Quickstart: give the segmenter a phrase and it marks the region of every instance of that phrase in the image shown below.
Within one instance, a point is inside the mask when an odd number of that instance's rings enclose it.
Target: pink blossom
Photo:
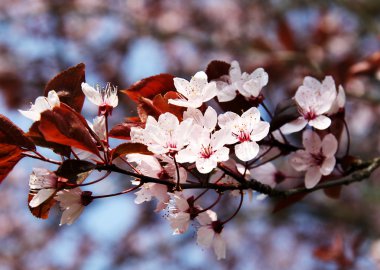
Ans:
[[[33,208],[37,207],[43,203],[55,194],[57,190],[57,186],[58,178],[55,173],[46,169],[42,168],[33,168],[33,172],[30,176],[29,185],[31,191],[36,191],[37,193],[29,203],[29,206]]]
[[[55,199],[60,203],[60,207],[63,212],[61,219],[60,224],[61,225],[65,224],[70,225],[79,217],[83,210],[85,206],[92,202],[91,191],[83,191],[78,187],[78,188],[61,190],[56,194]]]
[[[106,87],[102,88],[98,85],[96,85],[96,89],[86,83],[82,83],[81,86],[82,86],[82,90],[85,95],[90,101],[91,102],[99,107],[99,115],[105,115],[112,114],[112,111],[118,104],[117,88],[110,85],[112,84],[108,83],[107,83]]]
[[[312,77],[305,77],[303,84],[298,89],[295,95],[295,100],[298,106],[298,110],[301,116],[291,122],[286,124],[281,127],[281,131],[285,134],[296,132],[301,130],[308,124],[316,129],[323,130],[328,128],[331,123],[331,119],[325,115],[331,108],[336,98],[337,93],[334,80],[331,76],[326,76],[322,83]]]
[[[268,134],[270,125],[264,121],[260,121],[260,113],[258,109],[253,107],[245,112],[240,116],[235,113],[231,112],[227,112],[223,114],[218,116],[218,123],[222,130],[228,130],[228,135],[227,140],[228,144],[232,144],[237,143],[235,146],[235,153],[238,158],[243,161],[248,161],[256,157],[259,151],[259,145],[255,142],[262,140]]]
[[[22,115],[34,121],[39,121],[41,116],[41,113],[47,110],[51,110],[55,107],[56,107],[60,106],[60,102],[58,94],[53,90],[49,91],[49,92],[47,97],[43,96],[37,97],[35,101],[35,104],[32,104],[30,109],[26,111],[20,110],[19,111]]]
[[[174,154],[185,147],[189,142],[189,134],[191,131],[192,119],[186,119],[180,123],[176,116],[170,113],[165,113],[160,115],[157,122],[152,116],[148,116],[145,128],[144,129],[136,127],[131,128],[131,138],[133,142],[138,142],[147,145],[150,151],[156,154]]]
[[[207,213],[209,215],[203,215],[202,219],[198,219],[201,225],[197,232],[197,243],[201,246],[206,248],[210,248],[212,246],[216,255],[218,260],[226,258],[226,243],[224,239],[221,234],[223,229],[223,224],[217,220],[217,216],[215,212],[208,210]]]
[[[223,77],[222,80],[217,81],[217,87],[219,90],[217,94],[219,102],[225,102],[233,100],[236,96],[238,92],[246,98],[255,98],[259,96],[260,92],[264,86],[268,84],[268,75],[263,68],[258,68],[250,74],[246,73],[247,72],[242,73],[238,62],[233,60],[229,71],[229,75]]]
[[[195,75],[191,78],[190,82],[184,79],[180,78],[174,78],[174,84],[177,91],[185,98],[175,99],[169,99],[169,103],[177,106],[186,107],[198,108],[204,103],[215,97],[216,93],[216,82],[208,82],[206,73],[202,71],[195,73]]]
[[[334,169],[336,161],[335,156],[338,147],[338,143],[336,139],[333,134],[328,134],[324,137],[322,141],[317,133],[310,130],[306,130],[303,134],[303,144],[306,150],[298,150],[290,156],[290,163],[295,170],[300,171],[306,171],[305,180],[305,184],[306,188],[312,188],[317,185],[323,175],[329,175]]]

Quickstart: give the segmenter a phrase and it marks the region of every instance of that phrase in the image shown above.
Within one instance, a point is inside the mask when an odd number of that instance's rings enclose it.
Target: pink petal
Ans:
[[[191,94],[192,88],[189,82],[186,80],[182,78],[174,78],[173,81],[174,81],[174,85],[177,91],[178,92],[184,96],[187,97]],[[170,104],[170,99],[169,102]]]
[[[303,117],[300,117],[282,126],[280,129],[283,134],[288,134],[300,131],[301,130],[306,126],[307,122]]]
[[[217,121],[217,114],[215,110],[211,107],[208,107],[206,111],[205,110],[204,119],[204,124],[205,128],[206,128],[210,131],[211,131],[216,127]]]
[[[215,233],[210,227],[207,226],[203,226],[199,228],[197,232],[197,244],[203,247],[208,248],[211,246]]]
[[[309,164],[310,154],[307,152],[303,150],[299,150],[289,156],[291,166],[297,171],[303,171],[307,170],[308,167],[309,169]]]
[[[226,245],[225,241],[221,236],[220,234],[215,234],[215,236],[213,242],[213,248],[215,253],[217,257],[217,260],[224,259],[226,258]]]
[[[308,189],[312,188],[316,186],[320,180],[322,175],[321,174],[319,167],[313,166],[308,169],[305,176],[305,185]]]
[[[323,138],[322,145],[322,153],[327,157],[333,157],[337,151],[338,146],[338,142],[334,135],[332,134],[328,134]]]
[[[321,140],[318,134],[317,133],[310,130],[305,130],[303,133],[303,144],[305,148],[308,152],[313,154],[317,154],[320,152],[321,144]]]
[[[219,127],[224,128],[228,128],[236,121],[241,117],[237,114],[233,112],[228,111],[218,116],[218,123]]]
[[[322,115],[320,115],[314,119],[309,121],[309,125],[317,129],[322,130],[327,129],[331,124],[331,119],[329,117]]]
[[[320,169],[321,174],[324,175],[329,175],[334,169],[336,161],[335,157],[329,157],[325,159]]]
[[[199,172],[203,174],[205,174],[211,172],[217,166],[217,162],[215,159],[211,158],[200,158],[196,160],[196,167]]]

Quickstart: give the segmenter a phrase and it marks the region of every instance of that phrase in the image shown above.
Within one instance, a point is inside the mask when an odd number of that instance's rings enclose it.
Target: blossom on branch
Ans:
[[[26,111],[22,110],[18,111],[24,116],[34,121],[39,121],[41,117],[41,113],[47,110],[51,110],[55,107],[60,105],[60,102],[58,94],[53,90],[49,91],[49,92],[47,97],[43,96],[37,97],[35,101],[35,104],[32,104],[30,109]]]
[[[301,130],[308,124],[316,129],[323,130],[328,128],[331,123],[331,119],[326,115],[333,105],[337,95],[334,79],[330,76],[326,76],[322,83],[312,77],[308,76],[304,78],[303,84],[297,90],[295,96],[295,100],[297,104],[300,115],[298,118],[282,126],[281,131],[285,134],[296,132]]]
[[[157,122],[152,116],[148,116],[146,124],[144,129],[137,127],[131,127],[131,138],[132,142],[142,143],[148,146],[148,150],[156,154],[174,154],[185,147],[189,142],[189,134],[191,131],[192,119],[186,119],[180,123],[176,116],[170,113],[165,113],[160,115]]]
[[[199,125],[194,125],[190,134],[189,139],[189,144],[184,150],[179,151],[176,158],[179,163],[184,163],[188,162],[191,163],[195,162],[197,170],[201,173],[205,174],[210,172],[217,167],[217,163],[220,162],[227,161],[229,158],[229,149],[223,145],[227,144],[226,143],[226,139],[228,135],[228,130],[219,130],[212,133],[207,129],[202,127]]]
[[[259,151],[259,146],[256,142],[261,140],[266,137],[269,132],[269,123],[264,121],[260,121],[260,112],[256,107],[252,107],[252,108],[245,112],[240,116],[235,113],[231,112],[227,112],[218,116],[218,123],[222,130],[228,131],[227,137],[226,139],[228,144],[232,144],[237,143],[235,146],[235,153],[238,158],[243,161],[248,161],[256,157]]]
[[[247,72],[242,73],[238,61],[232,61],[229,71],[229,75],[226,75],[221,78],[222,80],[217,81],[217,85],[218,91],[217,95],[219,102],[225,102],[233,100],[236,96],[238,92],[246,98],[257,98],[260,94],[260,92],[264,86],[266,86],[268,82],[268,75],[263,68],[258,68],[250,74],[246,73]]]
[[[99,107],[99,111],[98,114],[101,115],[111,115],[112,113],[113,108],[115,108],[118,104],[118,102],[117,87],[111,86],[111,84],[107,83],[105,88],[102,88],[98,85],[96,85],[96,89],[86,83],[82,83],[81,86],[82,86],[82,90],[85,95],[91,102]]]
[[[202,71],[195,73],[195,75],[191,78],[190,82],[184,79],[180,78],[174,78],[174,84],[177,92],[181,94],[184,98],[178,99],[169,99],[169,103],[177,106],[186,107],[198,108],[204,103],[215,97],[217,90],[215,82],[208,82],[206,73]]]
[[[168,180],[172,179],[177,183],[177,172],[173,160],[168,158],[163,160],[168,164],[162,167],[157,157],[139,154],[128,154],[127,157],[128,162],[135,163],[137,164],[136,169],[142,174],[151,177],[164,180]],[[165,209],[170,198],[168,194],[168,187],[165,185],[154,183],[146,183],[141,186],[140,190],[135,193],[137,197],[135,199],[135,204],[140,204],[146,201],[151,201],[153,197],[157,199],[158,203],[155,211],[159,211]],[[183,168],[178,168],[179,172],[180,182],[186,182],[187,176],[187,171]],[[141,182],[135,181],[137,185]]]
[[[34,168],[32,174],[30,175],[29,186],[31,191],[37,191],[37,193],[29,203],[29,206],[33,208],[37,207],[54,195],[57,190],[58,177],[55,173],[46,169],[42,168]]]
[[[56,194],[55,199],[60,203],[60,207],[63,212],[61,218],[60,225],[66,224],[70,225],[79,217],[83,210],[85,206],[86,206],[92,202],[91,191],[83,191],[78,187],[78,188],[61,190]]]
[[[209,248],[212,246],[216,255],[218,260],[226,258],[226,243],[224,239],[221,234],[223,229],[223,225],[222,222],[218,221],[216,213],[208,209],[208,215],[204,215],[202,218],[198,219],[201,225],[197,232],[197,243],[202,247]]]
[[[312,188],[317,185],[323,175],[325,176],[330,174],[334,169],[336,161],[335,156],[338,147],[338,143],[336,139],[333,134],[328,134],[324,137],[322,141],[317,133],[310,130],[306,130],[303,134],[303,144],[306,150],[298,150],[290,155],[290,163],[295,170],[300,171],[306,171],[305,180],[305,184],[306,188]]]

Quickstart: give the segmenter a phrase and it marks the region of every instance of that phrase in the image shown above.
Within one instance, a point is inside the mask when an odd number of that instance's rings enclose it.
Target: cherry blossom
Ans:
[[[42,168],[34,168],[32,174],[30,175],[29,186],[31,191],[37,191],[37,193],[29,203],[29,207],[37,207],[43,203],[55,194],[57,190],[57,186],[58,178],[55,173],[46,169]]]
[[[60,106],[60,103],[58,94],[53,90],[52,90],[48,92],[48,96],[47,97],[43,96],[37,97],[35,101],[35,104],[32,104],[30,109],[26,111],[22,110],[18,111],[24,116],[34,121],[39,121],[41,117],[41,113],[47,110],[51,110],[55,107]]]
[[[173,197],[169,206],[169,215],[168,219],[170,223],[170,225],[173,230],[173,234],[181,234],[187,231],[189,227],[190,221],[205,213],[200,213],[201,207],[195,204],[194,197],[192,196],[187,198],[181,193],[177,192],[171,196]]]
[[[212,82],[208,83],[207,76],[205,72],[201,71],[195,74],[190,81],[190,82],[184,79],[180,78],[174,78],[174,83],[176,90],[185,98],[175,99],[169,99],[169,103],[177,106],[186,107],[198,108],[204,103],[215,97],[217,92],[216,83]]]
[[[240,116],[235,113],[231,112],[227,112],[223,114],[218,116],[218,123],[222,130],[228,130],[228,135],[227,140],[228,144],[232,144],[237,143],[235,146],[235,153],[238,158],[243,161],[248,161],[256,157],[259,151],[259,145],[255,142],[262,140],[268,134],[270,125],[264,121],[260,121],[260,113],[258,109],[253,107]]]
[[[258,68],[250,74],[246,73],[247,72],[242,73],[238,61],[232,61],[228,76],[224,76],[221,80],[217,81],[217,86],[218,90],[217,97],[220,102],[225,102],[233,100],[236,96],[238,92],[246,98],[257,98],[260,94],[260,92],[264,86],[266,86],[268,82],[268,75],[263,68]]]
[[[300,171],[306,171],[305,180],[305,184],[306,188],[312,188],[317,185],[323,175],[329,175],[334,169],[336,161],[335,156],[338,147],[338,143],[336,139],[333,134],[328,134],[324,137],[322,141],[317,133],[310,130],[306,130],[303,134],[303,144],[306,150],[298,150],[290,155],[290,163],[295,170]]]
[[[208,107],[203,115],[201,111],[198,109],[190,108],[190,107],[184,112],[183,117],[183,119],[192,119],[194,124],[197,124],[202,127],[211,132],[215,129],[217,122],[217,113],[212,107]]]
[[[135,163],[137,164],[136,168],[141,174],[152,177],[165,180],[170,179],[174,179],[175,183],[177,180],[177,174],[174,162],[171,159],[163,157],[168,164],[162,167],[160,163],[156,157],[152,156],[145,155],[139,154],[128,154],[127,157],[128,162]],[[138,192],[134,193],[137,195],[135,201],[136,204],[140,204],[146,201],[151,201],[153,197],[157,199],[158,203],[155,211],[159,211],[164,209],[169,201],[170,197],[168,194],[168,189],[166,185],[164,185],[153,183],[145,183]],[[185,182],[187,178],[187,171],[183,168],[179,168],[180,182]],[[139,184],[139,181],[136,181],[136,184]]]
[[[59,191],[54,198],[60,203],[60,207],[63,212],[61,218],[60,225],[66,224],[70,225],[79,217],[83,210],[85,206],[92,202],[91,191],[83,191],[78,187],[76,188],[67,190],[67,189]]]
[[[157,122],[152,116],[148,116],[146,124],[144,129],[137,127],[131,127],[131,140],[134,142],[142,143],[148,146],[148,150],[156,154],[166,154],[164,153],[174,154],[185,147],[189,142],[189,133],[191,132],[191,128],[193,120],[191,119],[186,119],[180,123],[176,116],[170,113],[165,113],[160,115]]]
[[[202,247],[209,248],[213,246],[214,253],[216,254],[218,260],[226,258],[226,243],[224,239],[221,234],[223,229],[223,225],[222,222],[218,221],[216,213],[210,210],[207,211],[208,214],[199,219],[198,220],[201,225],[197,232],[197,243]]]
[[[179,163],[184,163],[188,162],[191,163],[195,162],[197,170],[201,173],[205,174],[210,172],[217,167],[217,163],[225,161],[229,159],[229,149],[223,145],[227,144],[226,143],[226,138],[228,135],[229,130],[219,130],[213,133],[209,133],[208,129],[202,127],[198,125],[194,125],[190,134],[189,139],[190,143],[186,148],[178,152],[176,158]]]
[[[102,88],[98,85],[96,85],[96,89],[86,83],[81,83],[82,90],[85,95],[91,102],[99,107],[99,115],[111,115],[112,113],[113,108],[115,108],[118,104],[117,88],[110,85],[112,84],[108,83],[107,83],[106,87]]]
[[[304,78],[303,84],[297,90],[295,96],[295,100],[298,106],[298,110],[301,116],[291,122],[286,124],[281,127],[281,131],[285,134],[296,132],[301,130],[308,124],[316,129],[323,130],[328,128],[331,123],[331,119],[325,115],[330,110],[334,103],[337,94],[334,79],[330,76],[326,76],[322,83],[312,77],[308,76]]]

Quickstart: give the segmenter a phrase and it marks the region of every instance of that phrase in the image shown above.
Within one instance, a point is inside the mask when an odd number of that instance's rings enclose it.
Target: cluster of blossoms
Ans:
[[[212,247],[218,259],[226,258],[226,245],[223,235],[224,226],[240,211],[245,195],[253,197],[253,190],[258,193],[257,199],[262,199],[281,189],[282,182],[294,187],[305,185],[307,189],[314,188],[326,176],[339,177],[343,174],[336,169],[339,134],[334,134],[329,131],[333,119],[341,119],[345,101],[344,91],[342,87],[337,90],[333,79],[328,76],[321,82],[311,77],[306,77],[303,84],[296,91],[293,104],[297,109],[291,121],[283,121],[280,113],[272,116],[265,105],[262,90],[268,83],[268,75],[261,67],[250,73],[242,73],[238,62],[234,61],[230,64],[217,61],[208,67],[216,69],[221,65],[229,68],[210,77],[207,71],[197,72],[189,81],[164,74],[147,78],[124,92],[139,104],[139,118],[124,122],[108,130],[108,119],[119,102],[117,89],[108,83],[105,88],[91,86],[82,81],[74,103],[61,95],[59,90],[48,89],[43,97],[38,97],[29,110],[20,112],[35,122],[28,134],[36,145],[51,148],[62,157],[63,161],[55,161],[40,155],[34,146],[27,150],[28,156],[60,165],[56,171],[39,168],[34,169],[29,181],[30,189],[29,206],[34,214],[42,218],[41,211],[48,210],[57,201],[63,212],[60,224],[72,224],[80,215],[85,207],[96,199],[119,195],[135,191],[135,203],[140,204],[154,199],[158,202],[155,211],[168,211],[167,217],[174,234],[184,234],[193,222],[197,231],[197,243],[204,248]],[[131,188],[118,193],[94,196],[91,191],[82,191],[82,187],[103,181],[112,171],[132,176]],[[240,198],[238,209],[223,221],[217,215],[217,205],[226,192]],[[79,114],[85,97],[98,107],[98,114],[91,124]],[[302,131],[302,145],[296,146],[287,142],[295,139],[284,135]],[[203,198],[210,188],[218,195],[214,202],[205,207]],[[86,180],[93,170],[106,171],[105,175],[93,181]],[[285,157],[282,161],[291,165],[286,173],[277,168],[281,156]],[[114,146],[117,142],[110,137],[127,140],[121,144]],[[274,127],[269,123],[275,119],[282,124]],[[243,104],[230,104],[238,96]],[[203,187],[203,192],[190,192]],[[144,83],[151,83],[145,90]],[[80,109],[71,109],[71,104]],[[155,86],[155,79],[161,82]],[[163,80],[166,84],[162,89]]]

